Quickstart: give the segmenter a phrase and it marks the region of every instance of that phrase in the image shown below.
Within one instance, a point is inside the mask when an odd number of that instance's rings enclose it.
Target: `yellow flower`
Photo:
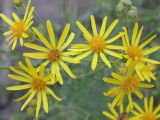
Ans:
[[[49,74],[45,75],[44,73],[44,69],[45,69],[43,65],[40,66],[40,69],[38,73],[36,68],[34,68],[31,62],[27,57],[25,60],[26,61],[26,65],[25,65],[21,62],[19,62],[19,66],[22,71],[13,67],[10,67],[10,68],[15,74],[9,74],[8,77],[14,80],[21,81],[19,82],[24,82],[24,84],[15,86],[11,86],[7,87],[7,90],[16,91],[24,90],[29,89],[24,95],[16,100],[15,100],[16,102],[21,101],[27,98],[27,99],[24,103],[21,108],[21,111],[25,110],[24,109],[34,97],[37,93],[37,99],[36,114],[36,118],[38,118],[38,116],[41,106],[42,101],[43,103],[43,107],[45,112],[48,113],[48,102],[46,94],[49,94],[54,98],[59,101],[63,100],[55,95],[55,93],[47,86],[51,85],[50,79],[51,81],[51,75]]]
[[[133,105],[132,98],[132,94],[134,94],[140,98],[141,99],[143,98],[143,94],[138,90],[141,88],[151,88],[154,86],[151,84],[147,84],[142,82],[138,76],[138,75],[134,73],[133,68],[133,66],[129,66],[126,73],[123,76],[116,73],[112,73],[113,78],[104,78],[104,81],[110,84],[112,84],[115,86],[110,88],[108,88],[110,89],[105,92],[104,93],[105,96],[109,96],[114,97],[114,99],[112,103],[113,108],[117,103],[121,105],[122,103],[123,105],[123,101],[125,96],[128,97],[129,104],[131,107],[132,109]]]
[[[47,40],[37,28],[33,28],[33,30],[38,37],[39,37],[40,41],[41,42],[43,43],[45,47],[38,45],[30,43],[25,43],[24,47],[25,46],[27,47],[35,50],[39,52],[28,53],[24,53],[23,55],[31,58],[37,59],[41,59],[45,60],[43,64],[45,66],[51,63],[51,73],[53,77],[52,77],[51,81],[54,82],[55,80],[59,82],[61,84],[63,84],[63,80],[60,71],[60,65],[72,78],[76,78],[76,76],[72,73],[70,69],[64,62],[65,61],[72,63],[76,63],[78,62],[69,57],[70,53],[71,52],[66,52],[64,51],[72,41],[75,35],[74,33],[71,33],[68,38],[66,42],[65,41],[66,38],[68,34],[70,28],[70,24],[67,24],[64,29],[57,45],[56,46],[56,42],[55,38],[54,33],[51,22],[49,21],[47,21],[46,24],[48,32],[50,38],[50,42]]]
[[[155,73],[153,73],[154,71],[152,65],[149,63],[145,65],[146,64],[140,63],[136,66],[136,71],[139,76],[141,80],[145,80],[144,79],[148,81],[149,82],[151,82],[151,79],[156,80]]]
[[[11,40],[9,43],[10,46],[12,43],[12,50],[14,50],[16,46],[18,39],[20,42],[21,46],[23,46],[23,40],[24,38],[28,38],[28,34],[27,33],[30,27],[33,23],[33,15],[34,7],[31,7],[29,10],[29,8],[31,1],[32,0],[29,0],[26,10],[25,14],[24,15],[23,19],[20,19],[17,15],[16,13],[12,13],[12,15],[14,19],[13,21],[6,16],[4,14],[0,13],[0,17],[7,23],[11,26],[10,27],[9,31],[5,32],[4,35],[9,35],[9,36],[6,40],[6,41]]]
[[[115,111],[117,110],[113,107],[112,106],[111,104],[108,104],[108,108],[110,109],[111,113],[110,113],[106,111],[104,111],[102,112],[105,117],[106,115],[106,117],[110,119],[108,120],[131,120],[128,114],[129,114],[130,109],[128,105],[126,109],[125,110],[123,105],[121,105],[119,107],[119,111]]]
[[[91,16],[91,24],[93,32],[93,35],[90,34],[82,24],[78,21],[76,23],[79,28],[83,33],[84,38],[85,38],[87,43],[85,44],[74,44],[70,50],[71,51],[77,53],[75,52],[79,52],[81,54],[77,56],[76,55],[75,59],[81,60],[93,53],[93,57],[91,65],[92,70],[96,70],[95,69],[97,65],[98,57],[99,55],[100,57],[105,64],[110,68],[111,68],[111,65],[108,59],[109,58],[106,58],[105,54],[107,54],[121,59],[122,57],[122,55],[111,50],[123,50],[123,47],[118,45],[112,45],[111,43],[115,41],[123,35],[123,33],[121,33],[112,38],[108,38],[111,33],[115,27],[118,22],[118,20],[116,20],[111,24],[107,30],[106,29],[107,18],[106,16],[103,20],[102,26],[99,33],[97,31],[95,20],[94,16]]]
[[[146,79],[147,77],[143,75],[140,71],[143,67],[144,65],[144,63],[159,64],[160,64],[160,62],[147,58],[149,57],[147,56],[154,52],[160,49],[160,46],[156,46],[146,49],[143,48],[145,47],[158,35],[154,35],[140,44],[139,45],[143,30],[143,25],[139,31],[138,30],[138,23],[135,23],[134,29],[133,30],[132,37],[131,41],[129,40],[128,33],[126,28],[124,28],[125,35],[123,37],[122,35],[123,45],[125,49],[125,53],[124,57],[127,59],[127,63],[126,64],[128,65],[133,64],[135,65],[135,69],[137,73],[142,80]]]
[[[148,100],[145,96],[144,101],[144,109],[142,108],[136,103],[135,102],[133,103],[134,107],[136,110],[133,110],[131,111],[134,115],[133,119],[136,120],[159,120],[160,118],[160,105],[159,105],[154,109],[153,110],[154,100],[153,95],[148,102]]]

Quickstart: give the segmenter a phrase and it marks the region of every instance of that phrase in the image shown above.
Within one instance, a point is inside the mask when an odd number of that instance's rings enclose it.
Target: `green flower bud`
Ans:
[[[136,18],[138,14],[138,11],[136,7],[134,6],[132,6],[130,10],[127,12],[127,16],[132,19],[132,18]]]
[[[119,3],[116,7],[115,9],[117,11],[115,12],[122,13],[125,8],[123,4]]]
[[[120,4],[121,4],[126,8],[124,9],[129,10],[132,6],[132,1],[130,0],[120,0]]]
[[[19,7],[22,5],[22,0],[11,0],[13,4]]]

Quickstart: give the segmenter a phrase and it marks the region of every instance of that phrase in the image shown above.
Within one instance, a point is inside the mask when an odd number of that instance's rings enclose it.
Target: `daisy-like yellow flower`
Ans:
[[[60,65],[72,78],[76,78],[76,77],[72,72],[68,66],[66,65],[64,61],[66,61],[72,63],[76,63],[78,62],[69,57],[69,55],[72,53],[68,52],[65,52],[65,50],[72,41],[75,35],[75,33],[71,33],[68,38],[66,42],[65,41],[66,38],[68,34],[70,28],[70,24],[67,24],[64,29],[57,45],[56,44],[55,36],[54,33],[52,25],[50,21],[48,20],[46,23],[47,28],[50,39],[50,41],[47,40],[37,28],[33,28],[33,30],[40,40],[40,42],[44,44],[44,46],[42,46],[30,43],[25,43],[24,46],[25,46],[32,49],[36,50],[36,52],[30,53],[24,53],[23,55],[28,57],[36,59],[40,59],[45,60],[43,64],[45,66],[51,63],[51,73],[53,77],[52,76],[52,80],[53,84],[55,80],[59,82],[61,84],[63,84],[63,80],[60,71]]]
[[[29,89],[24,95],[16,100],[15,100],[16,102],[21,101],[25,99],[27,99],[26,100],[22,106],[21,109],[22,112],[24,109],[34,97],[35,95],[37,98],[36,114],[36,118],[38,118],[38,115],[41,107],[42,101],[43,103],[43,107],[45,112],[48,113],[48,102],[46,94],[49,94],[54,98],[59,101],[63,100],[62,99],[55,95],[55,94],[49,87],[49,85],[52,85],[51,80],[51,74],[49,74],[45,75],[44,70],[45,69],[43,65],[40,66],[39,73],[38,70],[35,68],[34,68],[31,62],[27,57],[25,60],[26,61],[26,65],[25,65],[21,62],[18,63],[21,70],[17,69],[13,67],[10,67],[10,69],[16,74],[9,74],[8,77],[14,80],[20,81],[25,83],[20,85],[15,86],[11,86],[7,87],[7,90],[16,91],[25,90]]]
[[[154,110],[154,100],[153,96],[151,97],[150,98],[149,102],[146,96],[144,99],[144,108],[142,108],[136,103],[135,102],[133,103],[135,110],[130,111],[134,114],[134,115],[133,119],[136,120],[159,120],[160,118],[160,105],[158,105]]]
[[[33,21],[33,15],[34,7],[29,8],[31,7],[30,6],[31,0],[29,0],[28,3],[23,19],[21,19],[18,17],[16,13],[12,13],[12,15],[14,19],[13,21],[6,16],[2,13],[0,13],[0,17],[7,23],[11,26],[10,27],[9,31],[5,32],[4,35],[7,36],[5,35],[9,36],[6,40],[6,41],[10,40],[9,45],[13,44],[12,45],[12,50],[14,50],[17,44],[18,39],[20,41],[20,45],[23,46],[23,40],[24,38],[28,38],[28,34],[27,33],[29,29],[34,22]]]
[[[112,45],[111,43],[115,41],[123,35],[123,33],[121,33],[112,38],[109,38],[109,36],[115,27],[118,22],[118,20],[113,21],[113,22],[109,27],[106,31],[106,29],[107,17],[104,18],[102,24],[99,34],[97,31],[97,29],[95,19],[93,15],[91,17],[91,23],[93,34],[93,35],[89,33],[83,25],[78,21],[76,23],[79,28],[83,33],[84,38],[85,38],[87,43],[85,44],[74,44],[70,50],[70,51],[74,52],[78,52],[81,54],[77,56],[76,55],[75,59],[81,60],[93,53],[93,57],[91,65],[91,67],[94,71],[97,65],[98,58],[100,55],[100,57],[105,64],[110,68],[111,68],[111,65],[108,59],[105,55],[106,54],[122,59],[122,55],[116,52],[112,51],[113,50],[123,50],[123,47],[118,45]]]
[[[138,75],[135,73],[134,72],[133,66],[129,66],[126,73],[123,75],[118,74],[116,73],[112,73],[113,78],[104,78],[104,81],[110,84],[111,84],[115,85],[105,92],[104,93],[105,96],[109,96],[114,97],[114,99],[112,103],[113,108],[117,103],[121,105],[122,103],[123,105],[123,101],[125,96],[128,97],[129,104],[133,109],[132,94],[134,94],[139,97],[138,98],[142,99],[143,98],[143,94],[141,93],[139,89],[142,88],[151,88],[155,85],[143,83],[140,79]]]
[[[148,75],[147,77],[145,74],[145,76],[140,72],[144,67],[145,64],[143,63],[160,64],[160,62],[158,61],[153,60],[148,58],[148,54],[149,55],[154,52],[160,49],[160,46],[155,46],[147,49],[143,49],[158,35],[153,35],[153,36],[146,40],[142,43],[140,43],[141,38],[143,30],[143,26],[141,27],[139,31],[138,30],[138,23],[135,23],[135,25],[133,31],[131,40],[129,40],[128,33],[126,28],[124,28],[125,35],[123,37],[122,35],[123,45],[125,49],[125,54],[124,56],[127,60],[127,65],[133,64],[135,65],[135,69],[137,73],[142,80],[150,78],[151,76]]]
[[[102,112],[105,117],[106,115],[106,117],[110,119],[108,120],[132,120],[129,116],[129,114],[128,116],[130,109],[128,105],[125,110],[123,105],[120,105],[119,107],[119,111],[117,111],[114,107],[113,108],[111,104],[108,104],[108,108],[110,109],[111,113],[107,112],[108,111],[104,111]]]

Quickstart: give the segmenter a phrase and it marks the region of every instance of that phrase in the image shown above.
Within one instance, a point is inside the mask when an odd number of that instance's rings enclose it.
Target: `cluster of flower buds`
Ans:
[[[137,17],[138,13],[138,11],[136,7],[132,5],[132,1],[130,0],[120,0],[116,7],[116,12],[122,15],[125,15],[127,18],[132,19]]]

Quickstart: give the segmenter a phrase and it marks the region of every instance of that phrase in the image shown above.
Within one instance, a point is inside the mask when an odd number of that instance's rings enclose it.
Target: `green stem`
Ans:
[[[98,72],[104,69],[106,66],[105,65],[103,66],[102,67],[90,72],[86,74],[83,74],[79,76],[77,76],[78,79],[82,78],[93,75]]]
[[[74,106],[66,106],[57,104],[53,104],[53,106],[58,108],[65,109],[73,109],[79,111],[87,116],[87,117],[91,115],[86,111],[85,111],[82,109],[78,107]]]
[[[7,66],[2,66],[1,65],[0,70],[9,70],[11,68]]]
[[[68,21],[66,22],[70,22],[70,20],[67,10],[67,2],[68,1],[64,0],[63,6],[64,10],[63,8],[65,19]]]
[[[128,21],[126,14],[124,10],[123,15],[123,20],[124,18],[125,25],[127,29],[128,32],[129,28]]]

